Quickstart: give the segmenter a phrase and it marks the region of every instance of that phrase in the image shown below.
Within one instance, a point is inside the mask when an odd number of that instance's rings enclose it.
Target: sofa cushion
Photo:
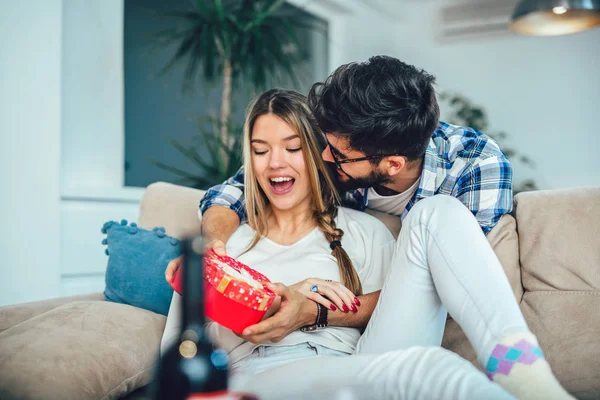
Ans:
[[[100,301],[76,301],[54,309],[30,319],[0,333],[0,399],[116,399],[146,384],[151,380],[166,317],[126,305]]]
[[[501,264],[508,279],[516,299],[519,303],[523,294],[523,288],[521,280],[521,269],[519,261],[519,256],[518,237],[516,229],[516,220],[509,214],[503,216],[492,230],[487,235],[487,239],[493,249]]]
[[[200,224],[198,216],[199,210],[199,203],[206,191],[181,186],[163,182],[157,182],[148,186],[145,191],[140,204],[139,226],[147,229],[151,229],[156,226],[163,226],[170,235],[179,239],[190,236],[195,236],[200,234]]]
[[[133,223],[127,227],[127,221],[123,220],[121,224],[107,221],[102,230],[107,233],[107,253],[109,257],[105,277],[106,287],[104,292],[107,300],[119,303],[127,304],[165,315],[168,313],[173,291],[164,278],[164,272],[169,262],[181,254],[180,244],[178,239],[166,235],[164,228],[156,228],[152,231],[140,228]]]
[[[600,187],[596,187],[519,193],[515,199],[518,231],[520,243],[520,256],[524,288],[529,291],[558,290],[600,290],[600,213],[598,209],[600,202]]]
[[[561,384],[571,393],[579,399],[600,399],[600,292],[569,292],[547,291],[545,292],[526,292],[521,303],[521,309],[531,330],[537,337],[548,361]]]
[[[0,307],[0,333],[18,324],[36,316],[68,303],[79,300],[104,300],[104,295],[100,292],[88,294],[56,298],[20,304],[18,304]]]

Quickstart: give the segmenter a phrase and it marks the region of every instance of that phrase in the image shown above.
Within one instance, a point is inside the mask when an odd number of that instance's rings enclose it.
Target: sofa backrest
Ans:
[[[523,284],[526,291],[600,291],[600,187],[591,187],[518,193],[515,199]]]
[[[162,182],[158,182],[148,186],[141,201],[138,225],[146,229],[151,229],[157,226],[164,226],[167,234],[179,238],[190,235],[200,234],[200,224],[198,216],[199,202],[203,195],[204,191]],[[517,299],[520,300],[523,292],[521,282],[521,276],[518,257],[518,240],[514,218],[509,215],[505,215],[493,230],[488,234],[487,238],[503,266]],[[401,218],[370,210],[368,212],[376,217],[384,223],[396,238],[401,228]]]
[[[141,201],[138,225],[145,229],[151,229],[157,226],[164,226],[167,234],[180,239],[184,237],[198,235],[200,234],[200,222],[198,217],[199,207],[199,202],[204,195],[204,191],[163,182],[157,182],[148,186],[145,191]]]

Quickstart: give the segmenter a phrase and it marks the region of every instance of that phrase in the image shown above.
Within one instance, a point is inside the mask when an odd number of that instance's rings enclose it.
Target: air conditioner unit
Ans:
[[[441,6],[439,10],[436,26],[436,37],[441,41],[452,41],[466,39],[473,39],[487,37],[493,35],[506,35],[511,34],[509,27],[510,19],[518,1],[516,0],[474,0],[466,1],[462,0],[448,5]]]

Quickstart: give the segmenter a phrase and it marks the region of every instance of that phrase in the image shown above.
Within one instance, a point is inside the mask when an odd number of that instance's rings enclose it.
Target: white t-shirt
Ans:
[[[226,253],[265,275],[273,282],[280,282],[286,285],[291,285],[311,277],[340,281],[339,267],[335,258],[323,233],[317,228],[292,245],[286,246],[278,244],[267,238],[261,239],[252,250],[242,255],[253,239],[256,232],[244,223],[234,233],[226,244]],[[365,294],[380,290],[391,263],[395,241],[388,229],[377,219],[365,213],[345,208],[340,208],[336,220],[337,227],[343,230],[342,246],[348,253],[359,276]],[[285,346],[298,344],[310,341],[333,349],[348,353],[353,353],[360,336],[359,329],[344,327],[329,327],[325,329],[309,332],[294,331],[278,343],[267,341],[259,344],[273,346]],[[207,333],[215,344],[229,353],[231,362],[234,363],[248,355],[259,345],[245,341],[226,328],[214,322],[207,324]],[[171,314],[180,307],[172,303],[167,323],[172,333],[176,328],[172,323],[180,320],[179,316]],[[173,301],[180,301],[180,297],[175,293]]]
[[[368,190],[367,199],[368,200],[367,207],[374,210],[398,216],[402,216],[405,210],[407,205],[414,195],[419,187],[420,177],[410,188],[398,194],[390,196],[383,196],[379,194],[371,186]]]

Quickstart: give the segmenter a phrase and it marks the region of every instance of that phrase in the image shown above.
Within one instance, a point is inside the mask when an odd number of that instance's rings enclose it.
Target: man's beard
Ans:
[[[341,193],[356,189],[374,187],[372,186],[384,185],[393,181],[388,175],[376,169],[366,176],[358,177],[352,177],[346,174],[342,171],[338,172],[337,166],[333,163],[326,162],[327,167],[329,168],[330,174],[337,190]],[[346,179],[342,180],[344,177],[340,175],[345,175]]]

